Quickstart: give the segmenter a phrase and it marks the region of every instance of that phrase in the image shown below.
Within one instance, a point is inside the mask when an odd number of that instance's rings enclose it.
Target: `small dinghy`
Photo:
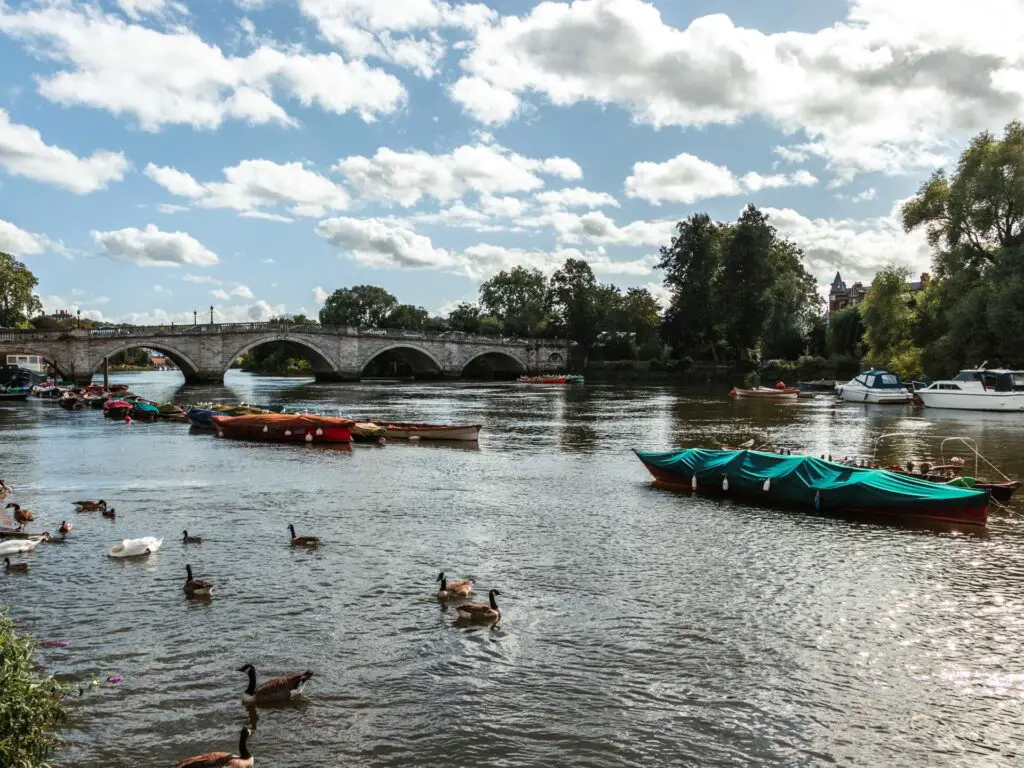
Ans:
[[[154,553],[159,550],[163,540],[153,537],[144,537],[135,539],[125,539],[120,544],[116,545],[108,551],[108,557],[121,558],[140,557]]]

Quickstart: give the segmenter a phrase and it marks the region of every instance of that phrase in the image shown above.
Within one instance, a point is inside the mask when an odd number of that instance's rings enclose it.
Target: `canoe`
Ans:
[[[375,419],[370,419],[372,423],[384,428],[386,438],[399,439],[443,440],[464,441],[477,441],[482,425],[445,425],[397,422]]]
[[[813,381],[799,382],[798,386],[801,391],[808,392],[825,392],[834,394],[837,382],[834,380],[815,380]]]
[[[212,421],[217,436],[232,439],[266,442],[291,443],[295,442],[316,443],[352,443],[351,427],[355,423],[349,419],[303,414],[282,414],[266,413],[240,416],[213,415]]]
[[[84,401],[78,396],[69,392],[65,392],[60,398],[58,402],[59,405],[67,410],[82,410],[85,406]]]
[[[11,387],[9,388],[0,388],[0,401],[26,401],[31,393],[31,389],[24,387]]]
[[[787,387],[783,388],[758,387],[753,389],[733,388],[730,393],[730,396],[736,398],[752,398],[778,400],[789,400],[798,399],[801,390]]]
[[[131,412],[134,419],[144,422],[151,422],[156,421],[160,414],[159,409],[150,403],[136,402]]]
[[[987,520],[989,496],[988,492],[940,485],[878,469],[859,468],[806,456],[787,456],[748,450],[685,449],[662,453],[636,451],[637,455],[657,483],[680,490],[732,497],[762,506],[780,506],[811,512],[930,520],[984,526]]]

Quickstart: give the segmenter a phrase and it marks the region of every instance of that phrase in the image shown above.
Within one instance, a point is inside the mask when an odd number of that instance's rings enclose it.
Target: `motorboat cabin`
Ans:
[[[961,370],[952,380],[936,381],[918,393],[926,407],[967,410],[996,411],[1024,411],[1024,371],[980,368]]]
[[[837,394],[847,401],[854,402],[881,404],[903,404],[910,403],[913,396],[910,390],[901,380],[898,374],[886,370],[876,369],[860,373],[850,381],[836,387]]]

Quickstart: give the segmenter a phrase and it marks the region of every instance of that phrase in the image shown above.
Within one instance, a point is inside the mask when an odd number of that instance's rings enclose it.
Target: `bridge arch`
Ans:
[[[526,373],[527,367],[524,361],[508,350],[502,349],[485,349],[471,355],[462,366],[461,375],[472,377],[474,375],[495,377],[503,374],[510,375]]]
[[[427,349],[420,345],[408,342],[397,342],[379,348],[364,356],[360,363],[359,370],[361,374],[378,358],[386,355],[395,358],[411,368],[414,374],[421,375],[440,375],[446,370],[434,354]]]
[[[101,368],[104,359],[131,349],[150,349],[161,353],[174,362],[187,381],[196,380],[199,376],[200,368],[191,357],[178,349],[163,342],[155,342],[148,340],[132,340],[104,349],[90,361],[88,371],[90,375],[94,374]]]
[[[278,342],[293,347],[298,354],[309,362],[315,374],[336,376],[340,376],[340,370],[332,357],[317,344],[310,339],[293,335],[276,334],[262,337],[244,344],[237,349],[233,354],[225,355],[222,361],[224,364],[223,373],[227,373],[237,358],[256,348],[266,344]]]

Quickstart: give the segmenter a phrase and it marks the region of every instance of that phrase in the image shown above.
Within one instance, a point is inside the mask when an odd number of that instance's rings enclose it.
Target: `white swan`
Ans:
[[[31,551],[42,541],[49,538],[45,536],[38,536],[40,537],[29,539],[16,539],[0,541],[0,556]]]
[[[154,553],[159,549],[162,543],[162,539],[158,539],[154,537],[144,537],[135,539],[126,539],[108,551],[108,556],[111,557],[121,558],[142,556]]]

